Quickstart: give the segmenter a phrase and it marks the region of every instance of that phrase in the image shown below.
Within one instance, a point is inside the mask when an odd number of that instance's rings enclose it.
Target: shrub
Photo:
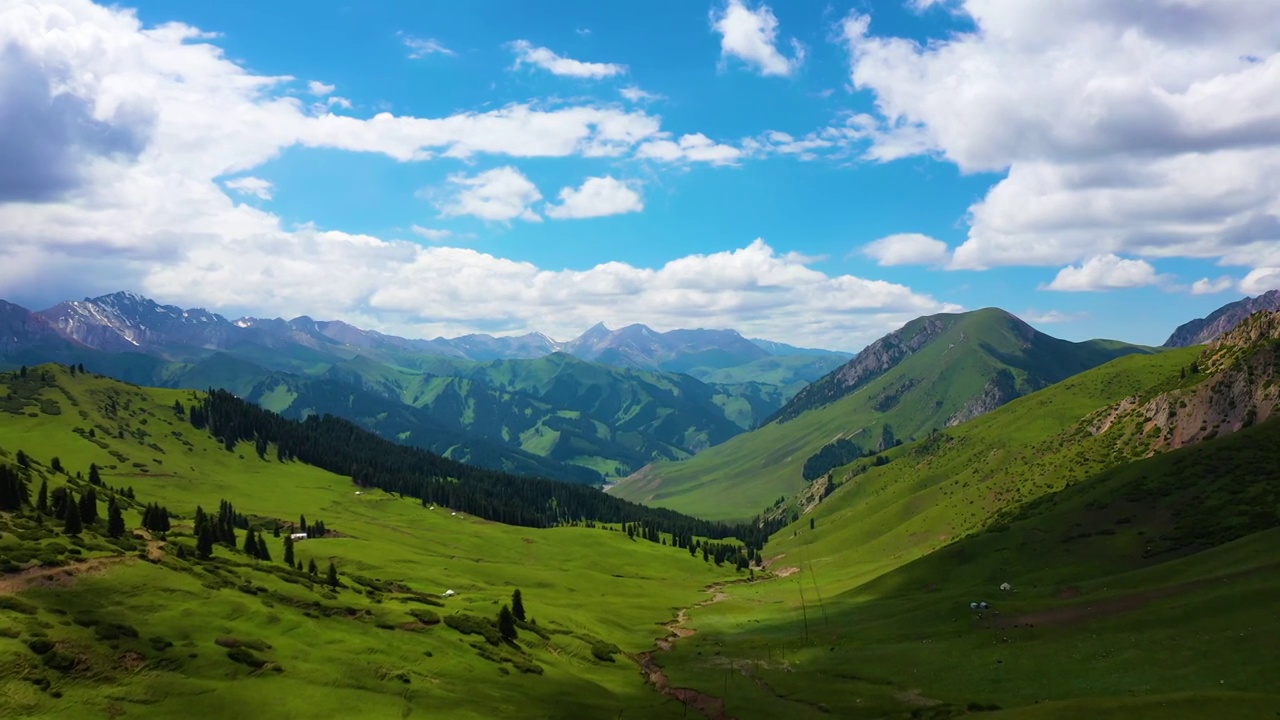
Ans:
[[[27,646],[32,652],[38,655],[45,655],[54,649],[53,643],[46,638],[34,638],[27,641]]]
[[[602,641],[597,641],[593,643],[591,653],[597,659],[606,662],[615,662],[613,655],[621,652],[620,648],[613,644]]]
[[[415,618],[419,622],[425,625],[434,625],[441,622],[440,616],[433,611],[425,608],[414,608],[409,610],[409,614]]]
[[[444,624],[463,634],[474,634],[483,636],[490,645],[499,645],[502,639],[497,627],[493,622],[487,619],[464,613],[459,613],[444,617]]]
[[[256,669],[263,667],[267,663],[245,647],[236,647],[227,651],[227,657],[234,662]]]
[[[27,602],[12,596],[0,596],[0,610],[8,610],[28,615],[34,615],[38,612],[36,607]]]

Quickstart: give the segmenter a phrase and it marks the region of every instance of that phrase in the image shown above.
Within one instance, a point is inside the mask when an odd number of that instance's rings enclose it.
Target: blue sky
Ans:
[[[1264,30],[1280,3],[1231,1],[1174,15],[1155,9],[1120,12],[1101,0],[761,2],[549,3],[137,3],[110,9],[81,0],[42,0],[2,11],[0,39],[14,54],[0,89],[16,108],[0,122],[42,136],[13,139],[0,156],[66,170],[37,189],[0,178],[0,295],[32,306],[118,288],[234,314],[330,316],[404,335],[541,331],[566,339],[594,323],[729,327],[783,341],[853,350],[919,314],[999,305],[1066,339],[1107,336],[1157,345],[1178,324],[1240,297],[1280,286],[1280,138],[1265,128],[1280,117],[1277,34]],[[108,148],[88,139],[124,138]]]

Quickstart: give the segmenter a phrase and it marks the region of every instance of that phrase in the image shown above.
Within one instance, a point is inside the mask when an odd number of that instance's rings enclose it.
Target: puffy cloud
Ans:
[[[563,57],[544,47],[535,46],[526,40],[516,40],[509,45],[516,54],[515,69],[524,64],[534,65],[558,76],[598,79],[610,77],[625,73],[628,69],[624,65],[609,63],[585,62]]]
[[[1194,282],[1190,288],[1191,293],[1196,295],[1220,293],[1230,289],[1235,285],[1235,281],[1229,276],[1223,276],[1216,279],[1203,278]]]
[[[954,267],[975,268],[1015,264],[1060,265],[1114,252],[1138,256],[1216,258],[1227,264],[1261,266],[1280,243],[1280,37],[1275,30],[1280,0],[1120,3],[1109,0],[964,0],[947,5],[972,23],[975,29],[925,43],[872,35],[869,17],[853,13],[843,23],[854,87],[873,92],[879,119],[869,156],[883,160],[914,155],[940,156],[967,172],[998,172],[1006,175],[970,211],[970,237],[954,252]]]
[[[644,209],[642,195],[630,184],[616,179],[611,176],[587,178],[579,188],[564,187],[559,193],[560,205],[547,206],[546,213],[548,217],[556,219],[569,219],[588,218],[638,212]]]
[[[730,0],[720,12],[712,12],[712,29],[721,35],[721,59],[734,57],[755,68],[764,76],[789,76],[802,65],[805,55],[804,46],[792,39],[792,58],[785,57],[777,48],[778,21],[770,8],[762,4],[754,10],[750,8],[741,0]]]
[[[318,81],[313,80],[308,83],[308,92],[316,96],[322,97],[330,94],[336,89],[335,85],[328,84]]]
[[[415,224],[411,226],[411,231],[415,234],[431,242],[441,242],[449,238],[453,235],[452,231],[445,229],[439,229],[423,227]]]
[[[1280,288],[1280,267],[1260,267],[1247,274],[1241,281],[1239,285],[1240,290],[1249,295],[1256,295]]]
[[[243,195],[250,195],[263,200],[272,200],[273,184],[264,179],[251,176],[244,176],[223,182],[227,188]]]
[[[439,207],[445,217],[467,215],[490,221],[508,222],[516,218],[537,223],[542,220],[529,206],[543,198],[536,186],[515,167],[503,166],[471,176],[460,174],[451,175],[448,180],[458,190]]]
[[[1048,290],[1082,292],[1143,287],[1158,284],[1162,279],[1147,261],[1132,259],[1124,259],[1112,254],[1092,257],[1079,266],[1069,266],[1061,269],[1053,281],[1047,286]]]
[[[862,246],[862,253],[876,260],[880,266],[943,264],[949,256],[949,250],[946,243],[922,234],[911,233],[890,235]]]
[[[646,141],[636,149],[636,157],[648,158],[672,162],[688,161],[693,162],[704,162],[715,165],[723,165],[734,164],[745,155],[741,149],[729,145],[717,143],[701,133],[683,135],[676,141],[664,138]]]
[[[454,51],[446,47],[435,38],[422,38],[410,35],[401,34],[401,38],[404,45],[408,50],[408,58],[413,59],[421,59],[430,55],[437,54],[452,56],[457,55]]]

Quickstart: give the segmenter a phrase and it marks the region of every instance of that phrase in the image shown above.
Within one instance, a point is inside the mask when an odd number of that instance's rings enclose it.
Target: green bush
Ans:
[[[46,638],[34,638],[27,641],[27,646],[32,652],[38,655],[45,655],[54,649],[53,643]]]
[[[592,655],[597,659],[606,662],[615,662],[613,655],[621,652],[620,648],[613,644],[602,641],[595,641],[592,646]]]
[[[501,643],[502,638],[495,623],[487,619],[465,613],[459,613],[444,617],[444,624],[463,634],[474,634],[483,636],[488,643],[495,646]]]
[[[35,615],[38,609],[33,605],[15,597],[9,596],[0,596],[0,610],[8,610],[28,615]]]
[[[263,667],[267,663],[245,647],[236,647],[227,651],[227,657],[237,663],[256,669]]]
[[[414,608],[409,610],[409,614],[415,618],[419,622],[425,625],[435,625],[440,623],[441,619],[438,614],[431,610],[423,608]]]

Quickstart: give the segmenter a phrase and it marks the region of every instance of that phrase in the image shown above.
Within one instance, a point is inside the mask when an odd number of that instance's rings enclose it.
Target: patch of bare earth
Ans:
[[[76,576],[99,572],[111,565],[131,560],[129,556],[115,556],[93,559],[62,567],[36,567],[5,575],[0,577],[0,595],[14,594],[35,588],[49,588],[66,586],[71,583]]]

